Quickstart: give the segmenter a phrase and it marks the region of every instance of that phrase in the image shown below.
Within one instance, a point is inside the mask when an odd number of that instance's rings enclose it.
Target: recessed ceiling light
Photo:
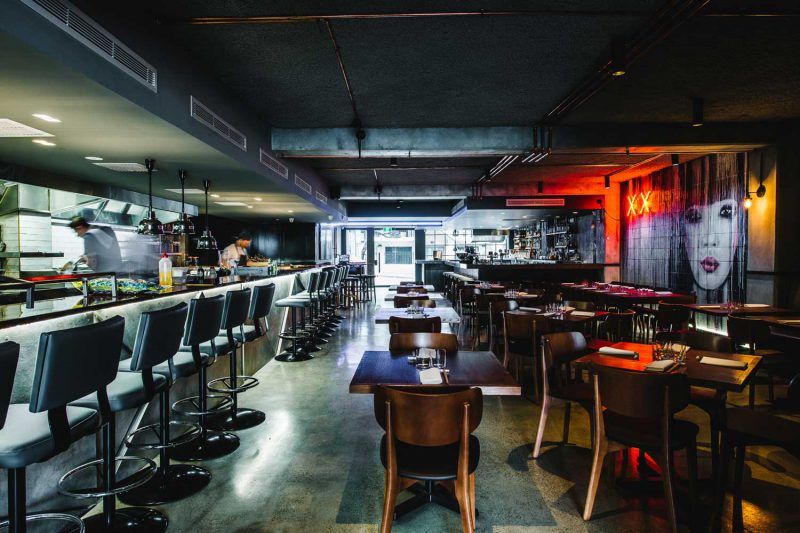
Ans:
[[[185,194],[204,194],[204,190],[195,188],[186,188],[184,191]],[[181,193],[181,189],[177,188],[166,188],[165,191],[174,193],[179,194]]]
[[[51,146],[56,146],[56,144],[42,139],[35,139],[31,142],[44,146],[48,146],[53,147]]]
[[[59,123],[62,121],[58,119],[49,115],[41,113],[37,113],[32,115],[33,116],[47,122],[55,123]]]
[[[258,197],[254,197],[253,200],[256,201],[262,201],[262,198]]]
[[[227,206],[247,206],[247,204],[243,202],[231,201],[223,201],[219,202],[213,202],[218,205]]]
[[[210,196],[215,198],[219,198],[221,196],[218,194],[210,194]]]
[[[286,211],[289,213],[293,213],[295,211],[291,210]]]
[[[103,161],[103,159],[102,157],[94,156],[85,156],[86,161],[87,160],[94,161]]]
[[[251,209],[254,207],[251,205],[247,205],[247,208]]]
[[[528,215],[523,215],[523,218],[528,218]]]
[[[26,125],[6,118],[0,118],[0,137],[6,138],[33,137],[51,137],[54,135]]]

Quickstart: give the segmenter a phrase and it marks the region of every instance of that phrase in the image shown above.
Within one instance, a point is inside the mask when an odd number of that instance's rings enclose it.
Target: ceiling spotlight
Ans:
[[[31,142],[44,146],[48,146],[49,147],[56,146],[56,144],[46,140],[42,139],[35,139]]]
[[[678,154],[672,154],[671,157],[671,165],[674,166],[678,166],[680,162]]]
[[[247,208],[252,209],[253,209],[253,206],[251,205],[247,205]]]
[[[692,98],[692,121],[691,125],[694,127],[699,127],[703,126],[704,122],[704,103],[702,98]]]
[[[389,166],[392,167],[398,167],[398,159],[395,157],[391,157],[390,160]]]
[[[38,113],[31,115],[47,122],[55,123],[59,123],[62,121],[61,120],[46,114]]]
[[[612,50],[611,71],[612,76],[619,77],[625,75],[627,71],[627,49],[623,40],[619,38],[613,38],[611,45]]]
[[[543,194],[543,181],[538,181],[537,184],[537,193],[541,194],[542,192]]]
[[[103,161],[103,159],[102,157],[94,156],[85,156],[85,159],[91,161]]]
[[[256,201],[262,201],[262,198],[258,197],[254,197],[253,200]]]
[[[287,213],[292,213],[295,211],[291,210],[287,210]]]
[[[605,175],[604,178],[604,188],[606,189],[610,189],[610,175]]]
[[[220,198],[220,195],[218,194],[210,194],[210,196],[216,198]]]

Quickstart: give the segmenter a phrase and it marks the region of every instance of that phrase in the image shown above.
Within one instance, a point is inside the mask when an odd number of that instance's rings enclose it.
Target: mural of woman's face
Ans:
[[[738,203],[732,199],[725,199],[706,205],[693,205],[687,209],[684,215],[684,241],[692,273],[698,286],[708,290],[718,289],[725,283],[731,271],[739,239],[738,214]]]

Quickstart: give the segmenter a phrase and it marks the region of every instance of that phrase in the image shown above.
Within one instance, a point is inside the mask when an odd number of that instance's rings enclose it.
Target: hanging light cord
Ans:
[[[145,159],[145,166],[148,172],[148,176],[149,190],[148,194],[149,202],[149,210],[148,217],[152,217],[153,210],[152,197],[152,174],[154,167],[155,163],[155,159]]]
[[[182,220],[185,220],[185,182],[187,175],[185,170],[179,170],[179,178],[181,182],[181,214]]]
[[[207,232],[209,228],[208,200],[208,192],[210,187],[210,183],[208,180],[204,180],[203,184],[205,192],[205,228]]]

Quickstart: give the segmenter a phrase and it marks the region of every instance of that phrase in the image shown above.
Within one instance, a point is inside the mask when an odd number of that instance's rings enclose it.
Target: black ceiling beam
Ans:
[[[532,10],[505,10],[501,11],[483,10],[448,12],[403,12],[381,13],[350,13],[328,14],[237,16],[207,17],[169,17],[159,18],[158,23],[166,25],[260,25],[317,22],[328,20],[368,20],[457,17],[647,17],[649,12],[638,10],[567,10],[536,9]],[[735,18],[738,17],[800,17],[800,10],[762,9],[746,9],[741,10],[703,10],[698,16]]]

